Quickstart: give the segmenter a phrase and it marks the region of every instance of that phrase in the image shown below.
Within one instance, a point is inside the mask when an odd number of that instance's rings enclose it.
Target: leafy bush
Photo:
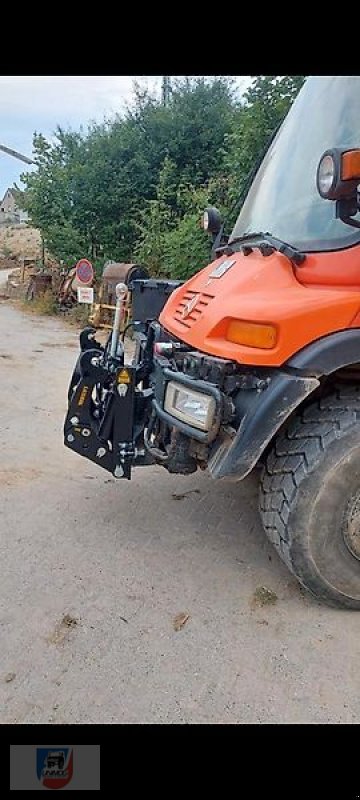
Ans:
[[[33,300],[24,300],[23,305],[24,310],[26,310],[36,314],[43,315],[53,315],[57,313],[57,306],[55,297],[51,290],[46,290],[45,292],[37,297]]]
[[[166,266],[166,274],[171,278],[184,280],[197,272],[209,263],[211,252],[211,240],[207,234],[200,228],[199,219],[199,215],[194,213],[187,213],[179,222],[176,228],[167,232],[164,237],[164,262]]]

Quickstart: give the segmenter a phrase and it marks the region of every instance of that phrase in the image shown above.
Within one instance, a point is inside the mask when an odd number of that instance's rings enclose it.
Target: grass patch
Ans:
[[[278,599],[277,595],[274,591],[267,588],[263,586],[259,586],[254,591],[251,603],[252,607],[262,607],[276,604]]]
[[[70,324],[84,326],[88,325],[88,320],[91,307],[86,304],[77,304],[67,312],[65,318]]]
[[[22,303],[24,310],[40,315],[47,315],[49,316],[57,314],[57,306],[55,298],[51,290],[47,290],[41,295],[33,300],[27,300],[25,299]]]
[[[24,311],[38,315],[52,316],[55,315],[62,316],[64,320],[71,325],[83,327],[87,326],[90,310],[90,306],[83,304],[76,304],[73,308],[65,310],[65,314],[59,307],[56,297],[49,288],[40,296],[32,300],[24,299],[19,302]]]

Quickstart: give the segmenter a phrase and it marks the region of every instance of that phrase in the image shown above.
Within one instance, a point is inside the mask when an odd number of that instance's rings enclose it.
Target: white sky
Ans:
[[[123,110],[127,102],[131,101],[134,80],[153,91],[160,92],[161,76],[0,76],[0,143],[16,150],[28,156],[32,156],[32,139],[34,130],[50,138],[58,123],[65,128],[70,127],[77,130],[82,124],[85,128],[87,123],[94,120],[99,121]],[[5,154],[0,151],[0,200],[7,187],[19,182],[20,174],[28,169],[27,165]],[[249,84],[249,76],[234,76],[240,92]]]

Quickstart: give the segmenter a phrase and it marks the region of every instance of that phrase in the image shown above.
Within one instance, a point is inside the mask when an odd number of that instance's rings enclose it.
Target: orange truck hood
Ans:
[[[315,283],[300,283],[302,266],[296,269],[297,277],[289,260],[282,254],[276,252],[264,258],[257,250],[253,250],[247,257],[241,252],[221,257],[206,267],[173,292],[160,314],[159,321],[166,330],[195,349],[212,355],[250,365],[281,366],[294,354],[313,341],[328,334],[351,327],[360,308],[360,273],[358,278],[359,286],[319,285]],[[276,344],[271,350],[235,344],[226,340],[226,332],[230,318],[274,325],[277,330]],[[313,279],[319,265],[324,265],[331,254],[322,253],[316,256],[310,254],[305,263]],[[343,254],[339,253],[338,258],[339,263]],[[337,270],[341,269],[341,264],[337,264]],[[360,327],[360,321],[354,324]],[[233,262],[227,269],[228,262]]]

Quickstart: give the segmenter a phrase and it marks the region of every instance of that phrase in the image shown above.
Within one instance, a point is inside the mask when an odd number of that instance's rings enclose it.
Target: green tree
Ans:
[[[26,188],[22,196],[23,207],[29,212],[31,223],[40,230],[48,247],[58,258],[67,260],[78,253],[78,247],[84,247],[88,252],[87,243],[83,238],[82,233],[73,222],[73,213],[72,178],[77,160],[78,153],[82,143],[81,135],[74,132],[65,132],[58,126],[53,143],[47,142],[43,135],[35,133],[33,141],[34,159],[38,170],[21,176]]]
[[[232,131],[226,138],[225,151],[226,149],[225,162],[229,188],[228,199],[229,207],[240,199],[247,185],[248,179],[273,135],[282,122],[305,80],[305,76],[256,76],[234,113],[232,119]],[[239,211],[239,207],[235,207],[228,221],[229,225],[233,223]]]
[[[179,279],[185,279],[188,275],[193,274],[208,263],[211,250],[211,241],[207,235],[200,226],[201,213],[209,202],[209,190],[205,188],[198,188],[182,185],[177,191],[177,203],[182,209],[182,213],[175,215],[170,206],[160,199],[161,191],[161,181],[156,201],[149,201],[149,208],[144,214],[136,253],[138,260],[146,264],[153,275]]]
[[[200,213],[207,204],[214,204],[224,211],[237,200],[249,173],[266,142],[284,116],[303,81],[303,76],[256,76],[241,102],[235,99],[233,81],[222,77],[195,77],[172,81],[172,89],[166,105],[147,91],[135,85],[133,101],[122,115],[78,132],[58,127],[50,142],[40,134],[34,134],[34,158],[38,170],[22,175],[25,190],[22,201],[34,225],[40,229],[47,247],[57,258],[73,262],[82,256],[129,261],[136,258],[148,264],[153,272],[185,277],[209,259],[211,242],[198,225]]]
[[[165,274],[166,268],[164,262],[164,239],[166,231],[170,231],[176,224],[176,213],[177,191],[175,173],[175,165],[170,158],[166,156],[159,174],[158,183],[156,190],[156,198],[147,201],[145,207],[140,213],[140,218],[137,224],[138,236],[135,246],[135,258],[148,266],[151,273],[155,275]]]
[[[166,232],[163,238],[163,262],[165,266],[165,274],[169,277],[175,279],[185,279],[197,272],[209,263],[211,250],[211,241],[201,228],[199,221],[200,213],[188,212],[179,221],[176,227]]]

